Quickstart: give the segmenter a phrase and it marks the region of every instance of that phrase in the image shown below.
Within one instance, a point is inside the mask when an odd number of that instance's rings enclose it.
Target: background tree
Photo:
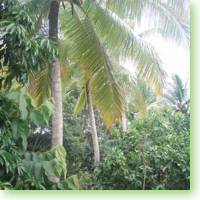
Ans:
[[[187,83],[186,81],[185,86],[179,76],[177,74],[173,74],[175,75],[172,75],[172,81],[165,95],[165,97],[167,100],[169,104],[174,110],[182,112],[186,114],[190,113],[189,112],[189,98],[187,92]]]
[[[54,112],[52,119],[52,148],[56,147],[64,145],[63,144],[63,118],[62,101],[61,80],[60,68],[60,64],[58,59],[54,59],[53,61],[52,59],[51,72],[51,82],[52,96],[54,100],[55,109]],[[58,27],[58,21],[60,4],[60,0],[53,0],[51,2],[49,14],[49,38],[53,41],[58,45],[59,36],[58,35],[59,30]]]
[[[0,20],[1,18],[0,27],[0,88],[5,87],[10,88],[11,84],[14,79],[23,84],[25,84],[28,80],[28,73],[32,70],[39,70],[43,68],[47,67],[51,59],[56,55],[56,50],[53,44],[46,38],[38,34],[33,34],[35,31],[35,16],[30,17],[30,11],[27,7],[16,0],[11,1],[5,0],[0,2]]]

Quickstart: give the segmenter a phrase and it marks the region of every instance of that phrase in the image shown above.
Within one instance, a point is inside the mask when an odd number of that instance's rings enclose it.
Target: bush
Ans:
[[[44,102],[39,109],[35,109],[30,98],[23,90],[17,89],[13,89],[6,93],[0,93],[0,181],[0,189],[51,189],[58,186],[48,182],[48,176],[56,176],[63,177],[64,185],[66,174],[66,153],[64,148],[54,149],[44,152],[27,152],[27,138],[31,133],[31,126],[34,125],[35,127],[47,123],[52,112],[52,104],[49,102]],[[63,187],[68,188],[66,183]]]
[[[189,130],[186,124],[186,117],[181,113],[166,112],[161,114],[157,113],[151,113],[146,118],[133,120],[131,121],[130,130],[124,138],[118,139],[120,138],[113,139],[104,143],[102,155],[102,160],[96,168],[93,176],[89,178],[91,182],[86,184],[89,187],[93,187],[93,189],[189,189],[190,185],[189,180],[189,164],[190,160],[189,151]]]

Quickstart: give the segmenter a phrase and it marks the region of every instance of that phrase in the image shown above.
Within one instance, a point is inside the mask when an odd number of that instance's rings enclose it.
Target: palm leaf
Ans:
[[[168,36],[174,39],[179,42],[185,39],[185,32],[183,28],[180,24],[180,22],[181,22],[179,17],[180,13],[182,13],[186,12],[184,6],[183,1],[185,0],[170,0],[165,2],[161,0],[124,0],[122,4],[122,0],[107,0],[105,1],[100,1],[103,8],[104,4],[110,10],[119,16],[124,19],[128,18],[136,22],[135,23],[135,24],[139,23],[139,25],[142,21],[142,18],[145,17],[145,21],[150,25],[155,27],[157,32],[162,33],[165,37]]]
[[[80,17],[75,10],[75,15],[73,18],[66,10],[64,16],[61,21],[63,25],[65,41],[71,43],[71,45],[68,51],[68,55],[71,61],[76,62],[83,70],[85,74],[86,80],[89,79],[91,80],[91,93],[94,105],[95,105],[102,115],[105,125],[109,128],[116,121],[120,121],[121,117],[121,113],[123,109],[124,103],[122,92],[120,88],[113,75],[113,67],[111,62],[104,47],[98,37],[95,31],[91,22],[88,17]]]
[[[164,84],[165,73],[162,68],[162,64],[160,59],[158,55],[153,46],[148,43],[134,33],[133,29],[116,15],[112,14],[110,11],[105,8],[100,7],[98,4],[94,4],[90,3],[90,7],[87,7],[87,12],[92,21],[98,36],[109,50],[110,54],[116,57],[122,57],[122,59],[129,59],[133,61],[133,67],[137,67],[137,75],[141,78],[145,79],[153,88],[158,93],[162,93],[162,89]]]
[[[45,100],[50,98],[51,96],[51,72],[49,68],[46,68],[41,71],[32,71],[29,76],[29,82],[27,86],[27,89],[29,93],[33,99],[34,103],[35,103],[36,107],[39,107]],[[61,64],[61,75],[62,87],[65,87],[68,77],[69,73],[68,66],[63,64],[62,66]]]
[[[178,75],[177,74],[173,74],[172,77],[172,83],[170,84],[168,89],[165,95],[164,96],[168,103],[173,109],[184,112],[187,112],[189,108],[188,105],[189,99],[187,95],[187,89],[184,85],[182,81]]]
[[[83,88],[80,95],[75,107],[74,112],[76,114],[80,113],[83,109],[85,105],[86,99],[86,93],[85,88]]]
[[[132,90],[132,99],[131,104],[133,105],[134,109],[134,111],[138,113],[140,117],[142,117],[147,113],[148,109],[149,106],[156,101],[155,95],[154,95],[152,91],[144,82],[144,81],[137,79],[134,83]]]
[[[50,77],[49,70],[50,69],[46,68],[39,72],[34,72],[34,71],[30,74],[29,79],[29,83],[27,87],[27,89],[29,93],[33,99],[36,106],[39,107],[46,99],[50,97],[51,93],[51,89],[50,88],[51,82]]]

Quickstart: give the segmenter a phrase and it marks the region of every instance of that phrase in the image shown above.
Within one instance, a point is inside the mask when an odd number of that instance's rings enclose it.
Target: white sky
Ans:
[[[182,43],[178,45],[175,41],[163,38],[163,37],[158,34],[153,34],[150,36],[144,38],[153,45],[157,51],[163,63],[163,67],[164,69],[167,73],[169,77],[167,78],[170,78],[171,74],[178,74],[184,83],[188,82],[189,83],[190,73],[190,56],[189,45],[189,41],[182,41]],[[146,15],[144,15],[142,19],[142,22],[140,26],[139,26],[134,30],[135,34],[137,34],[141,33],[146,30],[146,27],[148,27],[150,21],[148,20]],[[133,74],[135,70],[133,68],[133,63],[129,61],[126,62],[122,64]],[[185,5],[189,10],[189,1],[185,1]],[[150,24],[153,23],[152,21]]]
[[[178,74],[184,83],[189,79],[190,75],[189,76],[190,70],[190,55],[189,48],[184,46],[185,45],[179,45],[174,42],[169,40],[165,40],[160,36],[154,36],[148,39],[148,41],[152,43],[156,49],[163,62],[163,66],[165,71],[167,72],[169,76],[174,73]]]
[[[147,39],[147,41],[151,43],[154,46],[158,53],[163,63],[163,67],[166,72],[168,76],[168,80],[170,79],[172,74],[178,74],[184,83],[188,82],[189,83],[190,73],[190,56],[189,47],[185,47],[184,45],[179,45],[174,42],[170,40],[163,39],[163,37],[156,35],[157,36],[152,36]],[[128,60],[125,62],[123,62],[123,66],[129,70],[133,75],[135,71],[135,70],[133,66],[133,62]],[[188,88],[189,86],[190,85],[188,83]]]
[[[174,40],[165,39],[161,36],[157,34],[156,34],[144,39],[146,40],[153,45],[161,59],[163,64],[163,67],[167,74],[167,80],[170,81],[172,73],[173,74],[178,74],[184,84],[187,82],[187,86],[189,90],[190,67],[190,57],[189,44],[186,44],[186,42],[180,43],[182,44],[177,44]],[[123,66],[129,71],[133,74],[134,74],[135,70],[133,65],[135,64],[131,61],[127,60],[127,61],[122,63]]]

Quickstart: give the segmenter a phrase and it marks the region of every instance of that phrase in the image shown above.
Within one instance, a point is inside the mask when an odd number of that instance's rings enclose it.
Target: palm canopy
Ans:
[[[169,36],[179,41],[185,37],[185,32],[181,24],[183,21],[183,15],[186,16],[186,12],[188,11],[185,6],[188,1],[186,0],[126,0],[122,2],[121,0],[109,0],[101,1],[99,2],[104,2],[105,6],[110,10],[119,16],[124,19],[131,19],[135,24],[139,24],[144,22],[143,18],[145,17],[145,22],[152,26],[152,24],[155,31],[164,34],[164,37]]]
[[[184,113],[187,113],[189,109],[189,98],[187,94],[187,89],[186,85],[184,85],[182,81],[178,75],[177,74],[173,74],[172,77],[172,84],[171,82],[170,86],[167,91],[167,94],[164,95],[167,100],[168,100],[168,104],[173,108],[178,111],[180,111]]]
[[[61,35],[60,50],[61,60],[71,63],[77,63],[84,72],[85,78],[91,80],[91,92],[94,103],[97,108],[102,114],[105,123],[109,128],[115,120],[120,121],[121,117],[121,113],[125,108],[125,101],[123,91],[114,75],[114,69],[113,60],[128,59],[132,60],[136,69],[136,74],[139,78],[143,78],[156,92],[157,94],[161,94],[165,79],[165,73],[162,68],[162,63],[157,53],[152,46],[141,37],[135,33],[134,28],[125,20],[131,19],[139,23],[144,12],[148,9],[148,13],[154,14],[155,29],[178,40],[184,37],[184,31],[176,16],[174,16],[169,3],[176,3],[168,1],[164,3],[160,0],[124,0],[123,3],[119,0],[98,0],[94,1],[88,0],[84,0],[78,7],[75,1],[71,1],[65,2],[66,9],[63,9],[60,16],[61,30]],[[73,16],[70,8],[69,3],[73,4]],[[182,5],[177,4],[177,8]],[[38,0],[34,0],[36,3]]]
[[[151,88],[149,87],[148,86],[143,80],[139,79],[136,79],[133,81],[132,90],[129,96],[130,106],[133,110],[134,113],[138,113],[136,114],[140,117],[144,117],[147,112],[152,105],[156,102],[156,96],[153,92]]]

